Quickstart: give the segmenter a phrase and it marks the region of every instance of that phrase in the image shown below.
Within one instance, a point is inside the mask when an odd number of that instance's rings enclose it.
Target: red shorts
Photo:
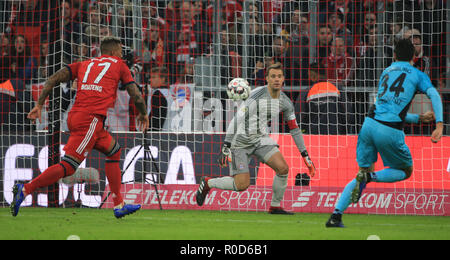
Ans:
[[[66,155],[77,158],[81,162],[85,159],[92,149],[95,149],[105,154],[109,152],[110,147],[113,140],[112,136],[104,129],[104,121],[105,117],[101,115],[89,114],[82,112],[69,112],[67,125],[70,131],[70,136],[68,141],[64,148]]]

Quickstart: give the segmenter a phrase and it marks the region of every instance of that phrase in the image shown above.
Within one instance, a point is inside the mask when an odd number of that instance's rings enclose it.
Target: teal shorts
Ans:
[[[357,161],[360,167],[368,168],[377,161],[379,153],[383,161],[384,166],[396,169],[405,169],[411,167],[413,164],[411,153],[405,142],[405,135],[403,131],[387,126],[371,118],[366,118],[359,135],[357,145]]]

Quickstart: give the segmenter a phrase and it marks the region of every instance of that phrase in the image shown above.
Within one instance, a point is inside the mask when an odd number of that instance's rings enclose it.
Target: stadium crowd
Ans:
[[[100,55],[99,42],[102,37],[112,35],[120,37],[126,47],[135,48],[136,28],[142,29],[141,50],[130,51],[127,56],[129,65],[142,85],[151,85],[152,77],[162,77],[164,82],[152,88],[165,88],[172,84],[194,82],[194,65],[198,57],[220,57],[220,81],[224,85],[233,78],[246,76],[253,86],[265,86],[265,68],[277,62],[283,63],[286,73],[286,85],[285,90],[296,104],[300,121],[324,125],[313,130],[305,123],[306,132],[328,134],[355,133],[357,128],[330,129],[329,125],[338,125],[340,121],[353,127],[359,124],[369,106],[364,90],[376,87],[379,73],[393,61],[393,43],[400,38],[411,38],[416,48],[415,65],[430,76],[435,87],[443,90],[448,84],[447,63],[446,21],[446,5],[444,0],[324,0],[318,1],[316,13],[311,13],[311,1],[277,0],[222,0],[220,8],[215,8],[215,1],[160,1],[140,0],[139,13],[142,19],[136,19],[136,8],[131,5],[134,1],[128,0],[26,0],[21,1],[1,1],[0,8],[3,12],[0,22],[0,72],[2,112],[0,124],[16,127],[25,125],[27,130],[33,128],[23,117],[31,107],[33,90],[29,85],[41,82],[61,65]],[[343,95],[330,106],[322,107],[319,101],[313,109],[314,104],[306,101],[307,90],[294,91],[292,86],[311,86],[320,81],[328,81],[333,83],[342,91],[361,88],[363,93]],[[166,112],[164,97],[159,91],[155,97],[151,97],[152,91],[146,88],[142,90],[160,120]],[[121,105],[115,111],[123,110],[129,113],[129,122],[133,122],[135,108]],[[70,99],[75,93],[69,86],[62,91],[66,99]],[[449,113],[449,98],[444,94],[445,115]],[[157,120],[152,130],[158,130],[163,122]],[[415,132],[410,129],[410,133],[425,134],[421,127]],[[134,124],[130,123],[127,130],[135,130]],[[312,17],[318,20],[311,26]],[[71,102],[64,102],[65,110]],[[214,12],[220,13],[219,19]],[[337,116],[330,117],[331,112]]]

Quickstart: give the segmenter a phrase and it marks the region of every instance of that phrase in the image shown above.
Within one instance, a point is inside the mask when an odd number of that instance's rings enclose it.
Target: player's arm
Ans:
[[[69,81],[71,76],[71,73],[68,67],[64,67],[51,76],[49,78],[44,84],[44,86],[41,94],[38,99],[38,101],[36,105],[29,113],[27,117],[27,118],[32,120],[34,124],[36,119],[39,119],[39,121],[42,121],[41,116],[41,111],[46,99],[50,94],[55,86],[57,86],[61,83]]]
[[[294,110],[294,106],[288,97],[285,96],[283,106],[286,108],[282,111],[286,118],[284,118],[290,130],[290,133],[301,155],[306,166],[308,167],[310,176],[313,177],[315,176],[316,169],[309,155],[306,147],[304,141],[303,135],[301,130],[297,122]]]
[[[440,96],[437,90],[433,87],[434,88],[428,88],[427,92],[426,93],[429,98],[430,98],[435,116],[436,120],[436,128],[433,132],[431,138],[432,143],[437,143],[442,138],[443,132],[443,110],[442,101]]]
[[[313,177],[315,176],[316,169],[309,155],[306,147],[304,141],[303,135],[298,125],[294,114],[292,114],[292,115],[287,121],[290,131],[290,133],[297,147],[300,152],[306,166],[308,167],[310,176]]]
[[[149,125],[149,119],[147,113],[147,111],[144,98],[142,96],[136,83],[132,82],[132,83],[126,85],[126,89],[130,97],[130,98],[134,103],[139,113],[138,117],[137,118],[139,126],[140,129],[145,132],[147,129]]]
[[[439,93],[433,85],[428,75],[424,73],[419,71],[418,73],[419,81],[419,90],[425,93],[428,97],[431,100],[436,123],[436,129],[432,132],[431,141],[436,144],[442,137],[443,133],[443,110],[442,101]]]
[[[405,122],[411,124],[417,124],[421,122],[424,123],[430,123],[436,120],[435,115],[433,111],[428,111],[422,114],[418,114],[408,113],[405,118]]]
[[[221,149],[218,161],[219,167],[223,168],[227,166],[231,156],[231,144],[237,131],[237,122],[242,122],[237,118],[242,118],[242,113],[238,113],[244,108],[239,108],[238,111],[231,121],[227,129],[227,130],[224,142]]]

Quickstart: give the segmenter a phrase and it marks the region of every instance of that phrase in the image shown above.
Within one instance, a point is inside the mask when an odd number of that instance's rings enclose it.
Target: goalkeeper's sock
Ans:
[[[288,180],[288,176],[287,174],[281,175],[276,174],[273,180],[273,184],[272,189],[273,189],[271,205],[273,207],[280,207],[281,203],[282,198],[283,200],[284,195],[287,185]]]
[[[76,169],[74,169],[72,165],[65,161],[61,161],[61,162],[52,166],[48,168],[41,174],[36,178],[29,183],[24,185],[26,194],[32,194],[36,189],[49,186],[55,183],[60,179],[67,176],[70,176],[75,173]]]
[[[342,193],[337,204],[335,209],[334,214],[343,214],[344,212],[348,207],[351,203],[351,198],[352,192],[356,186],[356,179],[354,179],[349,183],[347,184]]]
[[[223,190],[228,190],[237,191],[234,178],[229,176],[224,177],[216,178],[209,179],[208,184],[209,187],[211,188],[215,188]]]
[[[395,169],[391,168],[386,168],[386,169],[376,172],[370,174],[373,182],[386,183],[392,183],[401,181],[406,179],[406,173],[402,170]]]

